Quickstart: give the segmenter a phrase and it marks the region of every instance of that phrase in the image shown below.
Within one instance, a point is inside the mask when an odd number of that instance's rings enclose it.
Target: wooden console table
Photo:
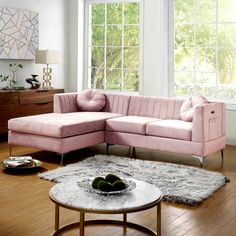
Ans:
[[[8,120],[12,118],[24,116],[40,114],[53,112],[53,98],[54,94],[59,93],[64,93],[64,89],[51,89],[47,90],[39,89],[26,89],[24,90],[20,90],[16,91],[10,90],[0,90],[0,134],[7,133],[8,129]]]

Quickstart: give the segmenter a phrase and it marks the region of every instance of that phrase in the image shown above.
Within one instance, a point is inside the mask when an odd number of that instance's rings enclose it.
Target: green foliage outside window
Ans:
[[[236,9],[236,0],[184,0],[174,0],[174,26],[175,36],[174,69],[175,95],[184,95],[203,94],[207,96],[231,98],[236,98]]]
[[[140,35],[139,16],[140,6],[138,2],[134,2],[130,3],[118,3],[96,4],[91,4],[90,13],[91,17],[90,22],[91,45],[89,46],[91,54],[89,56],[89,76],[91,80],[91,87],[101,89],[132,91],[138,91],[139,87],[140,47],[139,39]]]

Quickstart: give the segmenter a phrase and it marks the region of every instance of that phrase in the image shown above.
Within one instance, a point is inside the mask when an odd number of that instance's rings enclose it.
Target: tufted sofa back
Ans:
[[[140,96],[132,96],[130,99],[129,109],[128,111],[128,115],[139,116],[153,117],[163,119],[181,119],[180,114],[180,112],[181,106],[184,100],[182,99],[171,98],[167,98]]]
[[[106,104],[102,111],[105,112],[119,113],[120,114],[127,115],[128,113],[129,104],[130,100],[130,96],[127,95],[111,94],[106,93],[105,95],[106,97]]]

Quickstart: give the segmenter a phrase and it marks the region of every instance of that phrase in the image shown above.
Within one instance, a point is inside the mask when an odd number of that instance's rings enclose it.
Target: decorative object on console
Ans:
[[[7,82],[10,84],[3,89],[18,90],[24,89],[24,87],[18,86],[17,85],[16,72],[22,69],[24,65],[15,63],[10,63],[9,66],[9,71],[12,72],[12,76],[10,77],[11,76],[1,74],[0,77],[0,81],[3,82]]]
[[[31,89],[35,89],[39,88],[41,84],[36,78],[38,75],[31,74],[31,76],[34,78],[27,78],[26,81],[28,83],[31,85]]]
[[[69,165],[39,174],[39,177],[49,181],[62,182],[69,182],[87,179],[96,176],[103,176],[107,173],[117,173],[122,178],[133,178],[147,182],[154,185],[160,189],[163,194],[163,199],[167,201],[191,205],[197,205],[212,195],[217,190],[223,186],[229,181],[228,178],[219,173],[205,170],[199,168],[175,164],[155,161],[146,161],[124,157],[100,155],[95,155],[97,156],[87,158],[74,164]]]
[[[0,59],[35,59],[35,51],[38,47],[39,41],[39,32],[38,27],[39,24],[38,13],[30,11],[12,8],[0,7],[0,26],[1,24],[0,31],[1,38],[0,51]]]
[[[49,64],[59,64],[60,58],[59,51],[45,50],[37,50],[36,53],[35,63],[38,64],[46,64],[47,68],[43,68],[43,88],[49,89],[52,88],[52,68],[49,68]]]

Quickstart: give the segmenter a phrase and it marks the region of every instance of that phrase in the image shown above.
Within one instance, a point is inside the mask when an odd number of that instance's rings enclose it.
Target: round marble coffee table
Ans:
[[[96,225],[105,224],[123,226],[123,230],[125,231],[127,226],[148,234],[149,235],[161,235],[161,201],[162,195],[159,189],[153,185],[142,181],[133,179],[136,184],[136,188],[128,192],[118,195],[102,195],[85,191],[78,186],[76,182],[66,183],[61,183],[57,184],[50,189],[49,194],[50,199],[55,203],[55,231],[53,235],[55,235],[68,229],[79,226],[80,230],[80,236],[84,236],[84,226],[89,225]],[[127,221],[127,213],[138,212],[151,208],[153,207],[157,207],[157,232],[149,228],[133,223]],[[67,225],[59,229],[59,207],[61,207],[81,212],[80,213],[80,222]],[[115,220],[85,220],[85,213],[106,214],[123,214],[123,221]]]

